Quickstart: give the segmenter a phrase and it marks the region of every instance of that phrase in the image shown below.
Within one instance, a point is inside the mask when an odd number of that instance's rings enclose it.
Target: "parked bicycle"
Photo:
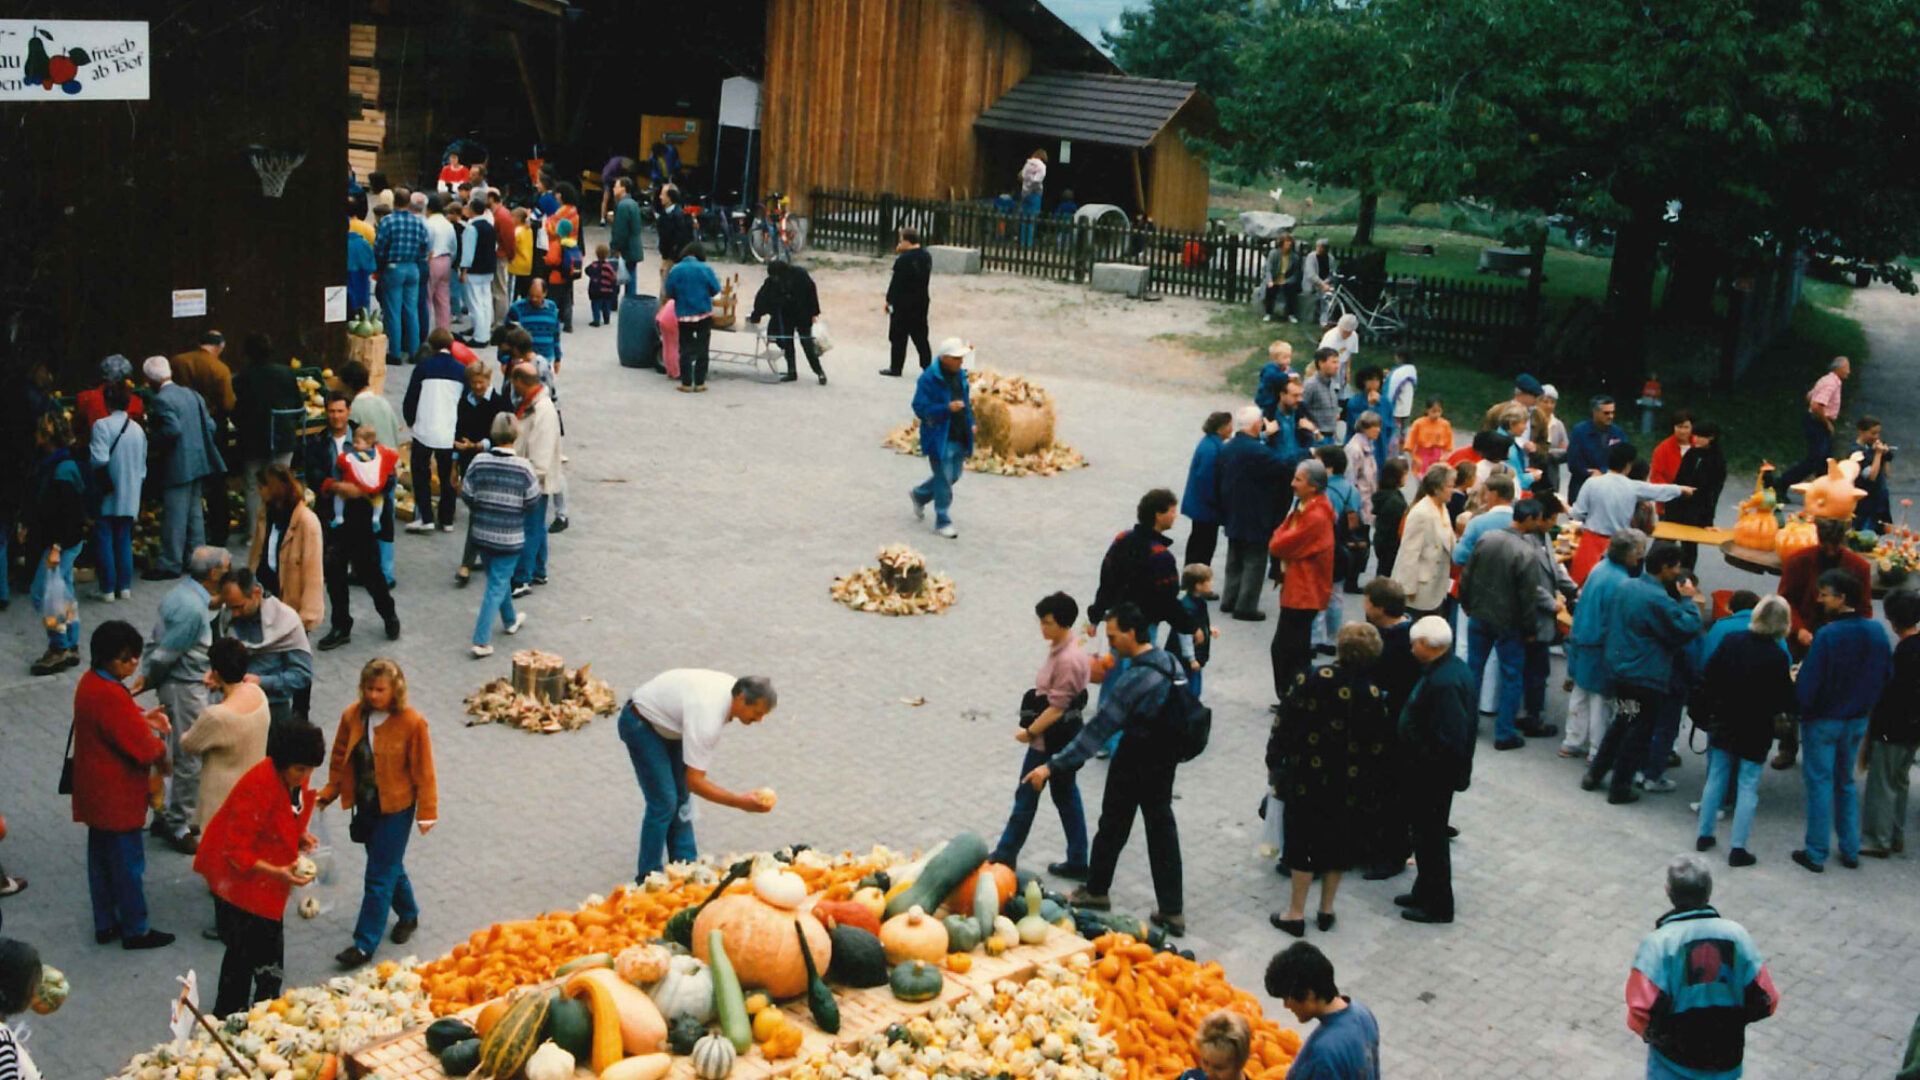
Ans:
[[[756,206],[752,220],[747,229],[747,247],[753,261],[763,263],[775,257],[791,260],[799,255],[804,248],[804,240],[797,220],[790,214],[788,197],[776,192],[768,195],[764,202]]]
[[[1336,275],[1328,281],[1332,288],[1326,318],[1330,324],[1346,314],[1353,314],[1359,322],[1358,328],[1363,337],[1390,344],[1430,315],[1421,287],[1415,278],[1387,278],[1382,284],[1376,302],[1370,306],[1358,296],[1359,279],[1346,275]]]

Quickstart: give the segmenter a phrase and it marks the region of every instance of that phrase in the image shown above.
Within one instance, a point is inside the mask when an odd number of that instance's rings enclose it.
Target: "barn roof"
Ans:
[[[980,7],[992,12],[1034,46],[1038,66],[1056,69],[1118,73],[1119,69],[1111,58],[1039,0],[977,0]]]
[[[1188,104],[1205,105],[1194,83],[1111,75],[1065,72],[1043,72],[1030,75],[1009,90],[974,122],[976,127],[989,130],[1064,139],[1143,150]]]

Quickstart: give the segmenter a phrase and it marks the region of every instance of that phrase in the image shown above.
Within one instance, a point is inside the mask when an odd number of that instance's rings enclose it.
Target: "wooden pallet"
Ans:
[[[989,989],[1001,979],[1024,981],[1044,964],[1060,962],[1075,954],[1092,952],[1092,943],[1068,931],[1051,927],[1046,943],[1015,948],[995,958],[976,954],[973,967],[965,974],[944,972],[942,994],[925,1002],[910,1003],[897,1000],[886,987],[836,992],[842,1029],[831,1036],[815,1027],[803,997],[780,1006],[787,1019],[804,1034],[801,1049],[795,1057],[767,1060],[757,1046],[738,1057],[728,1080],[776,1080],[813,1056],[853,1045],[896,1024],[924,1015],[940,1002],[950,1006],[979,989]],[[424,1029],[414,1029],[364,1046],[345,1054],[348,1080],[446,1080],[436,1058],[425,1050]],[[677,1056],[665,1080],[695,1080],[691,1058]],[[456,1015],[471,1020],[485,1006],[474,1006]],[[535,987],[539,993],[558,985],[558,980]]]

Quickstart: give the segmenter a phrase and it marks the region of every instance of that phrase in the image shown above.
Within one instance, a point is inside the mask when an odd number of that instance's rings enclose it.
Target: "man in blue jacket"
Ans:
[[[1293,447],[1270,447],[1263,439],[1280,431],[1276,423],[1265,418],[1258,406],[1243,406],[1234,416],[1239,434],[1224,445],[1215,464],[1216,504],[1229,542],[1221,606],[1222,613],[1244,621],[1261,621],[1267,616],[1260,609],[1261,593],[1267,577],[1268,544],[1280,521],[1287,484],[1305,452]],[[1298,382],[1289,382],[1279,402],[1284,413],[1290,413],[1298,403],[1302,388]]]
[[[1626,431],[1614,423],[1617,405],[1609,395],[1598,395],[1591,400],[1591,418],[1575,425],[1570,432],[1566,464],[1569,477],[1568,504],[1574,503],[1581,488],[1588,479],[1609,471],[1608,452],[1612,444],[1630,442]]]
[[[1192,454],[1186,485],[1180,499],[1180,510],[1192,523],[1184,555],[1185,565],[1202,564],[1210,567],[1216,551],[1221,517],[1216,498],[1216,471],[1218,455],[1233,432],[1233,416],[1225,412],[1215,412],[1208,415],[1203,427],[1203,437]]]
[[[1604,660],[1616,701],[1616,718],[1607,731],[1581,783],[1582,790],[1595,790],[1611,770],[1610,804],[1636,803],[1640,797],[1632,788],[1650,742],[1652,725],[1663,697],[1671,692],[1676,659],[1701,632],[1702,615],[1695,586],[1683,577],[1682,551],[1677,543],[1660,540],[1647,551],[1641,575],[1622,584],[1614,597],[1604,647]]]
[[[1648,542],[1647,534],[1629,527],[1610,536],[1605,559],[1596,565],[1579,591],[1567,646],[1567,670],[1570,687],[1565,733],[1559,757],[1590,757],[1603,739],[1611,719],[1611,688],[1604,657],[1605,637],[1612,610],[1612,599],[1619,586],[1637,574]]]
[[[974,416],[971,408],[968,376],[962,365],[974,354],[970,346],[956,336],[942,341],[937,363],[924,369],[918,379],[911,407],[920,424],[920,445],[929,462],[932,476],[909,493],[916,517],[924,520],[926,505],[931,501],[936,512],[935,531],[942,536],[955,539],[958,534],[950,515],[954,486],[974,448]]]
[[[1873,709],[1892,672],[1892,644],[1882,626],[1858,614],[1863,596],[1859,580],[1845,570],[1826,570],[1818,580],[1818,600],[1829,621],[1816,633],[1796,680],[1802,744],[1801,766],[1806,792],[1805,847],[1792,853],[1792,860],[1811,872],[1822,873],[1833,834],[1838,833],[1841,864],[1856,869],[1861,845],[1859,811],[1855,788],[1854,769]]]

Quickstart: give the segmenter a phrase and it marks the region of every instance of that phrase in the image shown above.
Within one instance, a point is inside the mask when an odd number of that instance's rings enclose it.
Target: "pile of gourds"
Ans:
[[[1282,1080],[1302,1042],[1298,1034],[1266,1019],[1258,999],[1230,984],[1218,963],[1197,964],[1192,958],[1156,950],[1124,934],[1104,934],[1093,939],[1099,961],[1093,966],[1089,983],[1102,1030],[1115,1036],[1119,1058],[1124,1062],[1124,1080],[1146,1080],[1151,1077],[1174,1076],[1197,1065],[1192,1043],[1198,1023],[1215,1010],[1226,1009],[1243,1014],[1252,1028],[1251,1058],[1244,1072],[1248,1080]]]
[[[834,578],[830,586],[832,599],[855,610],[892,616],[906,616],[942,613],[955,602],[958,593],[949,575],[926,572],[924,556],[907,545],[890,543],[878,551],[879,566],[862,567],[850,574]],[[917,591],[900,591],[895,584],[909,579],[923,584]]]
[[[1065,444],[1057,443],[1029,454],[1002,456],[983,446],[976,446],[976,450],[964,463],[965,470],[977,473],[1015,477],[1036,476],[1052,476],[1061,472],[1087,467],[1088,463],[1080,452]],[[919,438],[919,423],[917,419],[888,432],[881,445],[903,455],[923,456]]]

